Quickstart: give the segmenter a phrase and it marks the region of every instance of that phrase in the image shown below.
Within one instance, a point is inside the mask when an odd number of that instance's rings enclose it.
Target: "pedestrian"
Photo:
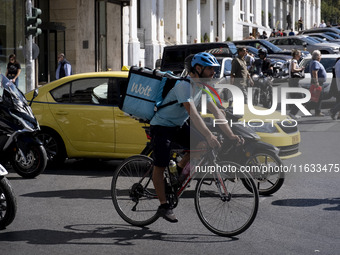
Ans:
[[[335,66],[333,68],[333,77],[331,85],[330,92],[335,98],[336,96],[336,105],[332,108],[330,109],[329,113],[333,120],[335,120],[336,119],[336,115],[340,110],[340,61],[340,57],[338,58],[337,58]],[[340,119],[340,114],[339,114],[337,119],[339,119]]]
[[[19,83],[19,76],[21,72],[21,67],[20,63],[16,60],[16,56],[15,54],[11,54],[9,57],[9,63],[7,64],[6,77],[10,80],[18,87]]]
[[[244,58],[246,56],[247,52],[246,48],[245,47],[241,47],[237,49],[238,56],[232,60],[231,75],[230,81],[232,85],[235,85],[241,89],[244,95],[245,101],[246,104],[247,102],[247,85],[249,79],[249,85],[253,86],[254,84],[253,80],[251,78],[250,74],[247,69],[247,64]]]
[[[58,64],[56,72],[56,79],[59,79],[68,76],[72,74],[72,69],[71,65],[66,59],[64,53],[60,53],[58,56]]]
[[[303,29],[303,20],[301,16],[300,19],[298,21],[298,31],[302,31]]]
[[[298,88],[300,87],[298,78],[293,78],[292,74],[295,72],[302,72],[304,69],[304,67],[300,67],[298,61],[300,60],[301,56],[301,51],[300,51],[296,49],[292,50],[292,58],[289,65],[289,78],[288,83],[289,87],[293,87]],[[298,115],[297,115],[299,108],[294,104],[290,110],[289,114],[288,114],[291,118],[296,119],[298,119],[302,117]],[[291,98],[296,99],[302,98],[302,94],[300,93],[291,93],[290,96]]]
[[[251,40],[255,39],[255,38],[251,32],[248,37],[244,38],[244,40]]]
[[[280,28],[276,34],[277,37],[282,37],[283,35],[282,31],[281,30]]]
[[[260,39],[268,39],[268,37],[266,31],[263,31],[262,35],[260,35]]]
[[[270,37],[276,37],[276,33],[275,29],[273,29],[270,35]]]
[[[250,72],[252,72],[254,66],[255,60],[254,55],[251,53],[247,51],[247,53],[245,57],[244,58],[246,62],[247,66],[247,70]]]
[[[309,71],[311,75],[311,80],[312,84],[316,85],[316,87],[320,87],[322,88],[324,82],[326,81],[327,75],[326,71],[324,67],[320,62],[322,55],[321,57],[321,52],[318,50],[314,50],[312,53],[312,62],[311,60]],[[318,102],[311,102],[307,103],[310,104],[314,105],[315,112],[315,116],[322,117],[325,115],[321,112],[322,96],[323,93],[322,90]]]
[[[293,30],[293,29],[292,27],[290,33],[289,31],[289,36],[295,36],[295,34]]]
[[[325,28],[327,26],[324,20],[323,19],[319,26],[321,28]]]
[[[287,30],[291,28],[291,24],[292,22],[290,13],[288,13],[288,15],[286,17],[287,26]]]

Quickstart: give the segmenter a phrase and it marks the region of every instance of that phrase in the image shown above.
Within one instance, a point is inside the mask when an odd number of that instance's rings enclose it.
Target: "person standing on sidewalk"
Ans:
[[[66,59],[64,53],[60,53],[58,56],[58,66],[56,72],[56,79],[59,79],[68,76],[72,74],[72,69],[71,65]]]
[[[333,70],[333,79],[331,86],[332,95],[336,97],[336,105],[332,108],[330,110],[330,115],[334,121],[336,119],[336,115],[340,110],[340,60],[340,56],[336,61],[336,63]],[[340,119],[340,115],[338,115],[338,119]],[[333,84],[334,81],[335,83]],[[335,78],[335,81],[334,80]]]
[[[312,54],[312,60],[310,64],[310,68],[311,80],[312,84],[314,84],[318,87],[322,87],[324,82],[326,81],[327,75],[326,71],[324,67],[320,62],[321,58],[321,52],[318,50],[314,50]],[[323,92],[322,90],[319,99],[319,101],[315,103],[313,101],[315,112],[315,116],[319,117],[323,117],[324,115],[321,111],[321,107]]]
[[[292,73],[296,72],[300,72],[304,70],[304,67],[300,67],[298,63],[298,61],[301,57],[301,51],[295,49],[293,50],[292,51],[292,60],[290,61],[289,68],[289,79],[288,83],[289,87],[300,87],[298,78],[292,78]],[[298,115],[297,115],[299,108],[294,104],[290,110],[289,114],[288,114],[291,118],[296,119],[298,119],[302,117]],[[301,93],[294,93],[290,94],[290,97],[296,99],[301,98]]]
[[[253,87],[254,83],[247,68],[247,64],[245,58],[246,54],[247,56],[247,51],[245,47],[239,47],[237,51],[238,55],[237,57],[233,59],[232,63],[231,72],[231,80],[230,80],[232,85],[235,85],[240,88],[244,95],[245,101],[246,104],[247,102],[247,87],[248,79],[250,84]]]

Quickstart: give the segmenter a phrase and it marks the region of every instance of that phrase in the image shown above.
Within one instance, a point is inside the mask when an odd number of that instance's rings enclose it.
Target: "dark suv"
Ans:
[[[233,41],[233,43],[237,46],[251,46],[257,48],[263,48],[267,49],[268,54],[278,54],[291,55],[291,51],[287,50],[283,50],[272,43],[264,39],[250,39],[252,40],[247,40]],[[302,59],[303,58],[310,55],[311,54],[307,51],[301,51],[302,55]]]
[[[177,74],[181,73],[184,68],[184,61],[186,57],[192,54],[195,54],[200,52],[207,51],[211,53],[217,57],[235,57],[237,53],[237,49],[234,43],[228,42],[221,42],[219,43],[204,43],[188,44],[169,46],[164,47],[163,54],[160,66],[161,71],[171,71]]]

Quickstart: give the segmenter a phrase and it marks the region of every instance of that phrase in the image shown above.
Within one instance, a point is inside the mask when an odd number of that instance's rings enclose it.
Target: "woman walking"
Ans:
[[[21,67],[20,63],[16,60],[16,56],[15,54],[11,54],[9,57],[9,63],[7,64],[6,77],[10,80],[18,87],[19,83],[19,76],[21,72]]]

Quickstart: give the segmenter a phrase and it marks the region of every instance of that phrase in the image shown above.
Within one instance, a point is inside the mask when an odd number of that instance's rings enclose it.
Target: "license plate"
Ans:
[[[300,142],[299,135],[296,135],[292,137],[292,143],[295,144],[299,143]]]

